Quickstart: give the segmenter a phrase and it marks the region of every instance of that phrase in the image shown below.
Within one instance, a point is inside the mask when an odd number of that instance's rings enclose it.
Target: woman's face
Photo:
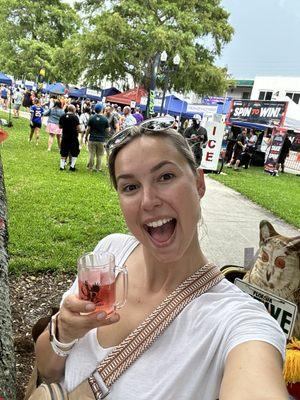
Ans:
[[[205,190],[204,182],[202,173],[196,176],[192,171],[187,161],[176,149],[170,139],[159,137],[149,137],[143,136],[136,139],[121,149],[116,158],[115,165],[115,172],[120,203],[128,228],[137,239],[143,244],[145,249],[161,262],[170,262],[178,260],[187,252],[193,241],[197,240],[197,223],[199,219],[200,211],[199,201]]]

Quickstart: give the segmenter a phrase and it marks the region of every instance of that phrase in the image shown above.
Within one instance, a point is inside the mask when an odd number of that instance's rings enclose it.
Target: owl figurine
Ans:
[[[267,291],[296,304],[298,308],[298,312],[294,327],[293,336],[300,338],[300,236],[292,237],[286,237],[277,233],[270,222],[264,220],[260,222],[260,247],[258,257],[253,267],[246,274],[242,280],[255,285]]]

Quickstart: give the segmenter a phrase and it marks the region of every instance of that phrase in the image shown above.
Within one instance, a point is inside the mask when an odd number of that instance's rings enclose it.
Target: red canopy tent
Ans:
[[[125,92],[110,96],[106,97],[106,101],[113,103],[128,105],[131,105],[132,100],[138,104],[139,104],[141,100],[141,97],[145,97],[147,96],[147,92],[144,88],[140,87],[139,87],[132,89]]]

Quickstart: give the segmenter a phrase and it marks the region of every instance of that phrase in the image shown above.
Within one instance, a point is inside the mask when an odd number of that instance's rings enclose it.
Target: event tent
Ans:
[[[69,95],[70,97],[83,98],[87,98],[91,100],[97,101],[101,101],[102,97],[102,96],[98,91],[90,89],[86,87],[80,88],[76,88],[76,87],[71,90],[70,89]]]
[[[121,91],[120,91],[114,87],[109,87],[111,88],[103,89],[101,93],[102,97],[106,97],[114,95],[121,93]]]
[[[5,75],[4,73],[0,72],[0,83],[5,84],[11,86],[12,84],[12,79]]]
[[[294,130],[295,131],[300,132],[300,105],[295,103],[294,101],[287,96],[284,99],[284,101],[288,101],[288,105],[287,109],[286,116],[284,123],[284,127],[290,130]]]
[[[138,104],[140,103],[143,96],[147,96],[147,93],[145,89],[141,87],[137,87],[137,88],[132,89],[121,93],[106,97],[106,101],[108,102],[120,104],[125,105],[131,105],[132,101]]]
[[[61,83],[57,82],[59,83],[54,83],[46,85],[45,92],[46,92],[59,95],[63,95],[65,92],[65,86]]]

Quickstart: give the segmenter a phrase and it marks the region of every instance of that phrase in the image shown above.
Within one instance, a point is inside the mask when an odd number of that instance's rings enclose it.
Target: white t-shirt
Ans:
[[[186,400],[214,400],[218,398],[226,358],[229,352],[238,344],[251,340],[259,340],[270,343],[278,349],[284,358],[285,350],[285,337],[277,322],[269,315],[263,305],[241,291],[234,285],[224,279],[220,283],[190,303],[186,307],[158,339],[154,343],[112,386],[111,393],[107,396],[107,400],[171,400],[175,399]],[[93,329],[84,336],[74,347],[66,361],[65,376],[62,382],[68,391],[72,390],[91,374],[98,364],[113,348],[102,348],[97,339],[97,330]],[[137,240],[130,235],[113,234],[100,241],[96,247],[95,251],[109,251],[115,254],[117,265],[123,265],[129,255],[138,244]],[[64,297],[72,293],[77,293],[77,281],[75,281],[71,289],[65,293]]]

